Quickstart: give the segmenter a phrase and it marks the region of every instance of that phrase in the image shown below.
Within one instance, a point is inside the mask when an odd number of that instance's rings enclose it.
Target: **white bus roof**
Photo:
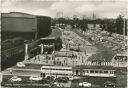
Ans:
[[[50,68],[63,69],[72,69],[72,67],[59,66],[43,66],[40,68]]]

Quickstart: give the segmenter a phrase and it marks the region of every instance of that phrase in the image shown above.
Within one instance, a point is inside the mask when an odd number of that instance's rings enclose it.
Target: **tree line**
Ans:
[[[120,15],[115,19],[106,19],[108,18],[104,19],[97,19],[95,20],[83,18],[84,19],[80,19],[76,17],[72,19],[70,18],[59,18],[55,19],[57,18],[52,19],[52,25],[58,24],[71,25],[72,28],[80,28],[84,31],[86,31],[88,28],[87,24],[100,24],[100,27],[101,29],[109,32],[112,33],[122,34],[123,36],[123,34],[127,35],[127,19],[126,19],[121,15]]]

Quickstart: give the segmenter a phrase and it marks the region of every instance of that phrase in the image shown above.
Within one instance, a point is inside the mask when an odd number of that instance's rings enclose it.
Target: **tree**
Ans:
[[[119,15],[116,20],[116,30],[118,34],[123,34],[123,16],[121,15]]]

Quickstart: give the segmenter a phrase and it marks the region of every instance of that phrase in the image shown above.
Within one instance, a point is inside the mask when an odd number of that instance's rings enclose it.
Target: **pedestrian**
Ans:
[[[10,74],[14,74],[12,72],[12,69],[10,69]]]
[[[34,61],[35,63],[36,60],[36,55]]]
[[[40,61],[40,58],[38,54],[38,61]]]

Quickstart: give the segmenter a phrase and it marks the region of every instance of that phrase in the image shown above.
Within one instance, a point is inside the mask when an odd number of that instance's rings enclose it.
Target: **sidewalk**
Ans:
[[[34,57],[29,60],[24,60],[23,63],[28,64],[35,64],[48,65],[49,64],[49,60],[45,58],[45,55],[40,55],[42,54],[38,55],[37,55],[35,60],[35,57]],[[51,59],[52,55],[51,55],[46,55],[49,56]],[[39,59],[38,57],[39,55]],[[51,65],[53,65],[52,63]]]

